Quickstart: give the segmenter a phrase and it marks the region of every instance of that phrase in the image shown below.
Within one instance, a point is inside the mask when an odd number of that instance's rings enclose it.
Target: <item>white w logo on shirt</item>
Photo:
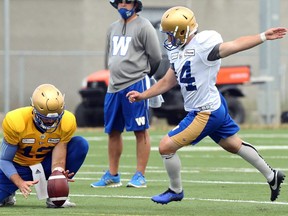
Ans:
[[[145,117],[140,117],[135,119],[137,123],[138,127],[139,126],[145,125]]]
[[[130,41],[131,43],[132,37],[119,36],[113,36],[113,46],[112,50],[113,56],[117,55],[119,52],[120,50],[120,55],[123,56],[125,56],[128,50],[129,45]]]

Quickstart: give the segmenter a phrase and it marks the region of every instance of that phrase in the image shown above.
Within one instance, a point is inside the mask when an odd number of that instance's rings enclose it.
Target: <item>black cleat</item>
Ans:
[[[282,172],[277,170],[273,170],[274,174],[274,177],[272,181],[270,183],[269,181],[269,186],[271,190],[271,196],[270,200],[273,201],[275,201],[280,193],[280,188],[281,182],[282,184],[285,178],[285,174]]]

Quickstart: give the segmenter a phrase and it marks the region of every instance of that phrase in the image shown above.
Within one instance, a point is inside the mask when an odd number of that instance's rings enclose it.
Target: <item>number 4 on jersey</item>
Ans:
[[[183,67],[182,68],[180,76],[180,82],[186,84],[186,90],[189,91],[195,91],[197,90],[195,78],[196,77],[192,77],[191,74],[191,63],[190,61],[186,61]]]

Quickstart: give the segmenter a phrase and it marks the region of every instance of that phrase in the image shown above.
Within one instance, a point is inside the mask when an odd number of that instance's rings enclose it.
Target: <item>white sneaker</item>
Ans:
[[[3,200],[4,201],[0,203],[0,207],[7,206],[12,206],[16,204],[16,202],[15,193],[12,194]]]
[[[76,204],[72,202],[71,203],[69,197],[62,206],[59,207],[61,208],[74,207],[76,206]],[[46,204],[47,208],[60,208],[58,207],[56,205],[49,199],[51,198],[47,198],[46,200]]]

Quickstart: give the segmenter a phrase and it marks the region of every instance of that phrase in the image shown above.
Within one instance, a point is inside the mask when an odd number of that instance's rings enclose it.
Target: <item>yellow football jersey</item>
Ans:
[[[3,121],[2,125],[4,137],[6,141],[10,144],[19,146],[13,161],[21,165],[28,166],[36,164],[42,162],[46,155],[60,142],[69,142],[73,135],[77,127],[76,122],[75,116],[69,111],[65,110],[59,125],[56,130],[52,133],[43,133],[39,132],[34,124],[33,120],[32,107],[24,107],[8,112]]]

